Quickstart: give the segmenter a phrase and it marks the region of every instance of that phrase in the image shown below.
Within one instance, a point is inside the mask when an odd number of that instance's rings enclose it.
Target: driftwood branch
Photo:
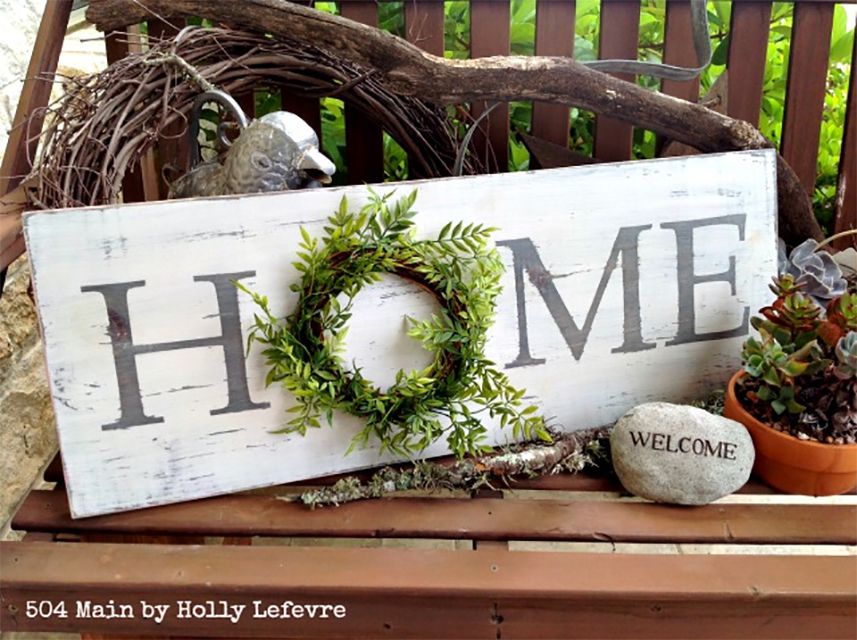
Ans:
[[[517,450],[476,458],[468,458],[449,464],[441,464],[429,461],[416,462],[413,466],[386,467],[376,472],[365,482],[358,476],[346,476],[331,486],[308,491],[296,496],[282,497],[287,501],[300,501],[309,507],[336,506],[357,500],[379,498],[399,491],[470,490],[512,484],[516,477],[535,477],[565,472],[576,473],[588,467],[601,467],[609,456],[609,428],[597,428],[558,435],[552,444],[524,444]]]
[[[499,56],[466,60],[450,60],[431,55],[395,35],[343,18],[281,0],[244,0],[240,2],[211,2],[207,0],[91,0],[86,17],[104,32],[128,27],[152,16],[198,16],[267,33],[283,39],[304,41],[370,69],[374,69],[392,91],[444,104],[484,100],[502,101],[529,100],[553,102],[581,108],[637,125],[705,152],[715,152],[767,148],[772,146],[755,127],[695,104],[651,91],[584,66],[568,58],[550,57]],[[811,202],[790,166],[779,156],[777,178],[779,194],[780,234],[792,245],[808,237],[823,237],[812,211]]]

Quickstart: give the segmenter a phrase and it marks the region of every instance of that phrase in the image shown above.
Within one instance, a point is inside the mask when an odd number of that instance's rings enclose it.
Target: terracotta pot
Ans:
[[[753,473],[773,487],[787,493],[817,496],[844,494],[857,486],[857,444],[843,445],[822,444],[816,441],[804,441],[776,430],[752,416],[740,403],[736,395],[735,387],[743,372],[739,371],[730,380],[724,402],[724,415],[745,425],[753,440],[756,454]]]

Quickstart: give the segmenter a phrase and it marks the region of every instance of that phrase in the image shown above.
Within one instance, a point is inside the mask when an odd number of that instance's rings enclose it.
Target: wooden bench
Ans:
[[[158,626],[138,620],[26,619],[26,600],[67,601],[70,612],[79,600],[127,602],[228,601],[234,604],[297,602],[343,604],[348,616],[329,620],[244,618],[239,628],[241,637],[438,637],[656,637],[853,638],[857,579],[853,545],[857,542],[857,496],[822,499],[777,496],[755,481],[722,502],[695,509],[657,505],[622,496],[619,484],[607,477],[565,475],[517,482],[511,489],[434,497],[397,497],[311,511],[278,498],[303,489],[295,485],[139,511],[72,521],[58,464],[51,465],[45,478],[58,483],[54,490],[32,491],[14,518],[13,528],[29,532],[22,543],[3,543],[3,619],[17,629],[80,630],[96,633],[236,637],[231,625],[217,619],[183,619]],[[310,486],[328,484],[336,478],[323,478]]]
[[[278,498],[302,489],[294,485],[121,514],[71,520],[58,458],[44,475],[56,487],[29,493],[11,526],[26,534],[21,542],[2,542],[0,601],[3,631],[72,631],[113,636],[417,638],[459,637],[852,638],[857,634],[857,499],[853,494],[824,500],[779,495],[755,481],[721,502],[695,509],[656,505],[626,497],[613,479],[588,475],[560,475],[473,494],[404,496],[313,511]],[[798,0],[791,49],[802,52],[790,69],[782,151],[810,191],[814,183],[828,47],[817,45],[831,29],[833,2]],[[753,1],[733,3],[730,52],[729,87],[729,114],[755,123],[759,112],[771,2]],[[47,5],[16,121],[40,128],[39,109],[47,103],[47,83],[34,78],[53,75],[73,0],[53,0]],[[347,156],[350,182],[376,181],[383,176],[381,131],[358,113],[347,112]],[[602,0],[601,57],[635,57],[640,5],[636,1]],[[472,0],[471,54],[477,56],[509,52],[509,5],[504,1]],[[536,53],[569,55],[574,27],[574,1],[541,1],[536,21]],[[852,71],[841,173],[844,194],[836,219],[837,229],[855,226],[857,151],[857,92]],[[247,606],[239,625],[220,618],[168,617],[159,625],[139,617],[141,603],[220,602]],[[407,34],[428,50],[443,51],[443,3],[404,2]],[[156,164],[182,155],[174,141],[165,140],[125,182],[124,199],[132,201],[163,197]],[[677,64],[693,62],[684,1],[668,0],[664,59]],[[603,119],[595,132],[595,155],[604,160],[626,160],[631,154],[631,126]],[[2,164],[2,193],[11,191],[26,172],[35,142],[16,126]],[[532,134],[566,145],[569,109],[536,105]],[[282,618],[253,601],[271,605],[284,603],[342,605],[345,616]],[[136,618],[76,620],[76,602],[107,603],[136,603]],[[505,166],[508,112],[493,111],[490,141],[501,166]],[[372,24],[378,16],[375,2],[347,0],[341,4],[342,14]],[[284,103],[318,127],[319,105],[286,95]],[[665,92],[695,100],[698,90],[694,84],[663,83]],[[14,235],[5,235],[2,268],[24,249]],[[125,39],[110,35],[106,41],[110,61],[128,53]],[[68,617],[39,615],[41,602],[66,603]],[[147,27],[150,35],[168,35],[169,26],[153,20]],[[13,228],[12,214],[0,215],[0,233]],[[305,485],[329,484],[334,478],[322,478]]]

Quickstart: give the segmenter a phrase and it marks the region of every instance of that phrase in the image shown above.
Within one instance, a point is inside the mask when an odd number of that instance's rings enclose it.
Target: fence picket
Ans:
[[[471,58],[476,58],[497,55],[508,55],[510,50],[510,5],[509,1],[485,0],[471,0]],[[508,104],[499,104],[481,124],[473,137],[472,149],[479,157],[487,160],[486,165],[490,173],[507,171],[508,161],[509,111]],[[479,117],[486,108],[486,102],[478,102],[471,105],[471,114],[474,119]]]
[[[163,178],[165,167],[170,167],[174,169],[174,174],[169,177],[173,179],[187,170],[187,157],[186,122],[183,118],[163,128],[157,144],[156,163],[156,171],[158,190],[160,195],[159,199],[167,199],[168,186]],[[178,32],[180,27],[184,26],[184,21],[179,25],[165,22],[159,19],[149,19],[148,24],[148,31],[149,39],[153,41],[164,39],[168,40],[174,37]]]
[[[575,0],[558,0],[552,1],[540,0],[537,4],[535,50],[535,55],[562,56],[572,57],[575,35],[575,18],[576,4]],[[568,106],[537,102],[533,106],[531,134],[537,137],[564,146],[568,145],[570,110]]]
[[[418,46],[427,52],[437,56],[443,57],[445,48],[444,37],[444,0],[424,0],[420,2],[405,2],[405,30],[407,40]]]
[[[666,8],[664,52],[663,57],[664,63],[687,67],[695,67],[699,65],[694,47],[690,6],[689,0],[668,0]],[[689,81],[675,81],[663,79],[661,91],[669,95],[693,102],[697,102],[699,98],[699,78]]]
[[[834,4],[808,3],[796,3],[794,7],[794,12],[785,107],[783,119],[781,142],[781,154],[794,170],[805,190],[811,195],[814,190],[816,174],[821,121],[822,121]]]
[[[728,107],[727,112],[729,116],[758,125],[761,106],[772,5],[771,1],[749,1],[738,3],[733,3],[732,8],[728,57]]]
[[[639,35],[640,7],[639,2],[628,2],[621,0],[602,0],[600,21],[599,52],[599,59],[636,59]],[[608,117],[597,116],[596,121],[594,149],[594,156],[604,162],[629,160],[632,154],[633,126]],[[634,75],[626,74],[612,74],[631,82],[635,81]]]
[[[143,154],[136,165],[127,171],[123,179],[122,196],[124,203],[139,202],[158,199],[158,180],[154,152],[150,149]],[[139,26],[129,28],[127,33],[114,32],[107,35],[105,44],[107,61],[111,64],[123,58],[130,53],[139,52],[142,48],[141,36]]]
[[[834,226],[834,231],[839,232],[851,229],[857,229],[857,38],[855,38],[852,53],[852,58],[849,85],[849,93],[840,160]],[[835,246],[840,249],[844,249],[849,246],[857,246],[857,238],[853,235],[835,242]]]
[[[382,129],[369,117],[346,102],[345,112],[346,158],[349,184],[382,182],[384,178],[384,158]],[[357,0],[341,3],[341,16],[375,27],[378,27],[378,10],[376,2],[367,0]]]

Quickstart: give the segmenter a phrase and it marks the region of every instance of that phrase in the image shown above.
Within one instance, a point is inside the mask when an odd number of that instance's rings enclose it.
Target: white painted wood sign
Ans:
[[[274,310],[285,317],[297,298],[288,288],[299,277],[292,265],[302,226],[316,236],[344,194],[356,208],[367,201],[367,187],[357,186],[276,194],[178,201],[27,214],[25,228],[43,329],[48,369],[73,516],[82,517],[203,497],[368,467],[384,462],[374,448],[344,454],[360,423],[353,416],[337,415],[335,427],[313,430],[305,437],[271,433],[285,423],[292,401],[281,388],[263,386],[267,368],[257,348],[245,359],[243,345],[256,308],[231,282],[236,279],[270,298]],[[687,401],[723,384],[737,367],[750,313],[770,301],[767,285],[776,268],[775,159],[772,151],[746,152],[376,186],[377,191],[417,189],[419,236],[434,236],[447,221],[483,222],[500,228],[494,237],[508,269],[487,354],[562,428],[569,430],[607,424],[641,401]],[[430,314],[432,297],[392,276],[359,293],[348,341],[349,354],[378,384],[390,383],[396,370],[426,365],[428,356],[405,333],[405,317]],[[511,434],[492,425],[491,441],[505,443]],[[446,452],[441,443],[425,453],[430,456]]]

